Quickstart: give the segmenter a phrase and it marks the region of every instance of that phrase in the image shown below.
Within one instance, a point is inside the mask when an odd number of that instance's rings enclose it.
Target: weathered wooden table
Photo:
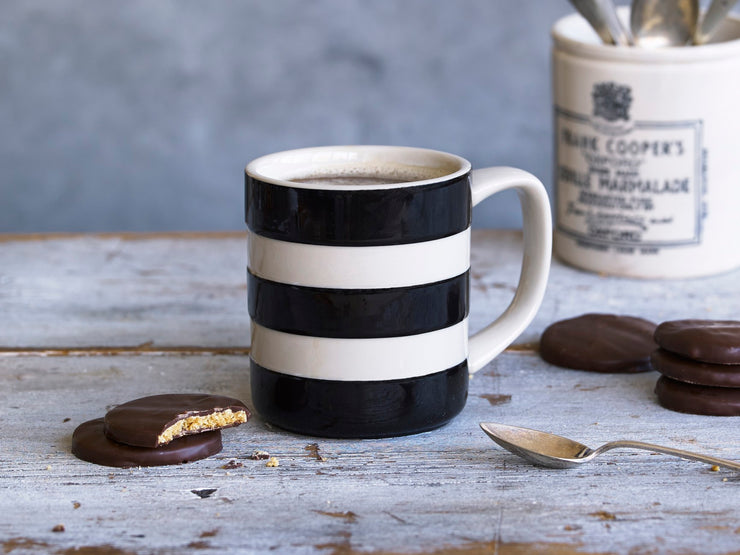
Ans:
[[[70,454],[71,433],[80,422],[103,415],[109,406],[152,393],[196,391],[230,394],[250,403],[245,274],[245,235],[229,234],[10,236],[0,238],[0,531],[3,553],[181,553],[185,552],[368,553],[740,553],[740,474],[649,452],[612,451],[580,469],[554,470],[533,467],[495,445],[478,428],[479,421],[498,421],[561,433],[592,446],[623,436],[740,460],[740,419],[677,414],[659,407],[653,396],[656,374],[604,375],[554,368],[537,357],[536,342],[543,328],[555,320],[595,311],[638,315],[658,321],[683,317],[739,318],[739,273],[691,281],[639,281],[586,274],[555,262],[543,307],[518,342],[472,378],[468,403],[462,414],[443,429],[410,437],[357,441],[316,439],[283,432],[254,417],[248,424],[224,432],[224,451],[218,456],[181,466],[123,469],[103,467],[80,461]],[[471,327],[474,331],[506,306],[518,277],[520,234],[500,231],[474,232]],[[255,450],[265,450],[280,460],[278,468],[250,458]]]

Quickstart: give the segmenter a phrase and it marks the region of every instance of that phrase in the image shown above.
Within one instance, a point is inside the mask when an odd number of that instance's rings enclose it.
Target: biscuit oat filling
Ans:
[[[247,414],[244,410],[234,411],[227,409],[209,414],[203,415],[188,416],[166,428],[157,438],[157,445],[164,445],[176,438],[192,434],[235,426],[241,424],[246,423],[248,418]]]

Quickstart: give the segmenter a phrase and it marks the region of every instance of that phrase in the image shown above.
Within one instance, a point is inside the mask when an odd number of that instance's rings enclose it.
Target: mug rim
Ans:
[[[246,175],[254,179],[275,185],[296,188],[316,190],[347,190],[354,191],[395,189],[409,187],[417,187],[456,180],[468,174],[472,168],[471,163],[463,157],[443,151],[418,147],[387,145],[334,145],[291,149],[264,155],[249,162],[245,168]],[[385,153],[387,155],[391,153],[400,154],[405,158],[410,157],[418,159],[426,158],[442,160],[457,168],[433,178],[389,183],[363,184],[303,183],[271,175],[263,167],[269,164],[289,163],[302,160],[305,164],[317,166],[321,164],[347,162],[358,160],[360,155],[380,155]]]
[[[723,26],[732,25],[732,38],[699,45],[656,48],[652,49],[636,47],[619,47],[602,43],[595,32],[579,13],[572,13],[557,20],[551,28],[551,37],[556,48],[580,57],[602,60],[637,63],[695,63],[734,57],[740,59],[740,17],[732,14],[726,16]],[[619,8],[620,19],[629,21],[629,7],[625,6]],[[592,42],[584,40],[592,36],[596,40]],[[588,34],[581,34],[585,30]]]

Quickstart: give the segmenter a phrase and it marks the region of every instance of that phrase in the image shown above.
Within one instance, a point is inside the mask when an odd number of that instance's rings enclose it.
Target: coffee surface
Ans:
[[[557,366],[588,371],[614,373],[636,373],[650,370],[650,354],[658,347],[652,339],[656,324],[641,318],[608,314],[586,314],[575,318],[559,321],[549,326],[542,335],[540,342],[540,355],[546,361]]]
[[[292,183],[322,186],[367,186],[390,185],[404,183],[410,183],[443,177],[453,172],[453,168],[447,167],[426,166],[387,162],[370,162],[365,163],[318,166],[310,169],[296,170],[295,174],[283,176]]]
[[[740,364],[740,321],[722,320],[708,320],[687,319],[664,322],[660,324],[655,331],[655,341],[664,349],[679,355],[698,361],[716,364]]]
[[[104,418],[99,418],[82,423],[75,429],[72,439],[72,453],[80,459],[99,465],[126,468],[140,466],[158,466],[180,464],[205,458],[219,453],[222,448],[221,431],[212,431],[180,438],[172,441],[163,447],[149,448],[132,446],[113,441],[106,436],[104,429]]]
[[[372,176],[350,175],[328,175],[320,176],[290,179],[291,181],[297,183],[321,185],[369,185],[394,184],[406,182],[408,180],[387,176]],[[417,181],[422,179],[412,179],[412,181]]]

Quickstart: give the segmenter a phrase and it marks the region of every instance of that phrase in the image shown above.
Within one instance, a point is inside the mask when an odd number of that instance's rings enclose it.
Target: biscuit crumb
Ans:
[[[265,466],[267,467],[271,467],[271,468],[280,466],[279,465],[279,460],[275,457],[270,457]]]
[[[58,524],[54,526],[51,531],[54,532],[64,532],[65,530],[65,528],[63,524]]]
[[[321,462],[325,462],[328,460],[327,457],[323,456],[319,453],[319,446],[317,443],[313,443],[308,445],[303,449],[310,453],[312,457]]]
[[[221,466],[222,469],[226,469],[227,470],[239,468],[243,466],[243,464],[234,460],[232,460],[227,463]]]
[[[720,467],[717,465],[713,465],[710,469],[710,471],[715,472],[716,472],[720,471]]]
[[[270,456],[268,452],[260,450],[255,450],[252,454],[250,458],[253,460],[266,460],[270,458]]]

